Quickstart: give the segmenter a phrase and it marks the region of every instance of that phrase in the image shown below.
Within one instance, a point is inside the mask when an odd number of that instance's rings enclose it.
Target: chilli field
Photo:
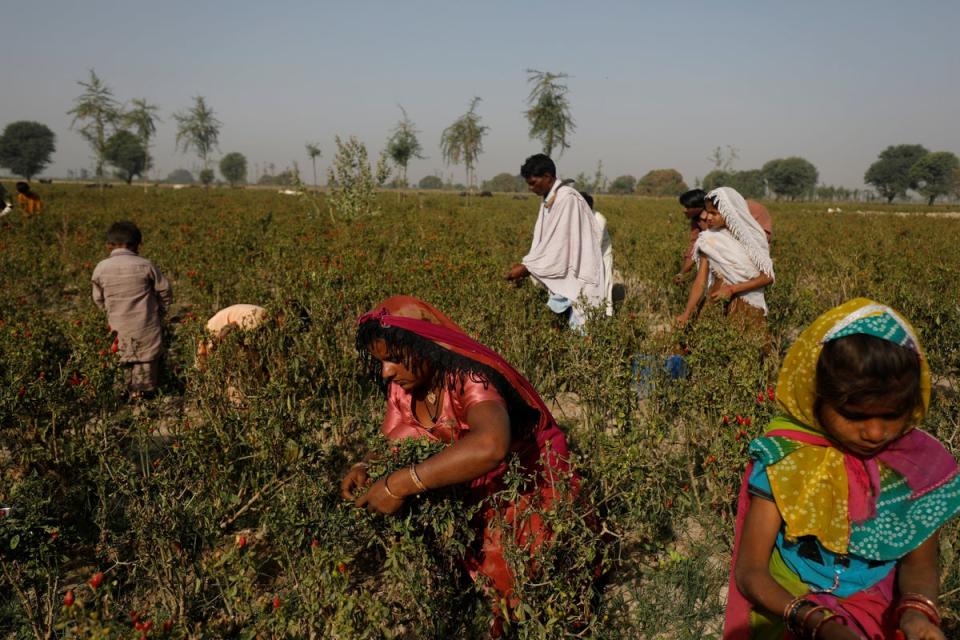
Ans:
[[[690,330],[675,332],[671,321],[682,309],[687,290],[672,283],[687,240],[687,225],[675,201],[599,196],[596,205],[607,216],[624,293],[614,318],[593,318],[587,339],[558,328],[541,289],[507,284],[502,276],[527,250],[538,204],[534,197],[465,198],[443,193],[385,192],[378,196],[379,215],[348,222],[332,220],[323,200],[252,190],[89,189],[56,184],[41,189],[47,210],[38,218],[6,217],[0,231],[0,506],[10,508],[0,525],[0,638],[483,638],[490,623],[489,604],[458,563],[471,536],[469,511],[453,494],[417,499],[392,519],[367,515],[339,498],[339,479],[353,460],[378,447],[384,396],[361,372],[354,346],[354,319],[383,297],[403,293],[426,299],[512,363],[541,392],[570,438],[585,497],[596,508],[588,523],[573,509],[546,515],[559,543],[542,548],[536,570],[519,587],[522,602],[510,631],[518,638],[719,638],[733,530],[733,511],[748,442],[774,414],[776,371],[789,342],[821,311],[860,294],[899,308],[918,328],[936,378],[935,396],[926,427],[960,455],[960,221],[946,216],[858,214],[846,203],[843,213],[826,213],[827,204],[769,204],[775,223],[772,253],[778,280],[768,293],[773,351],[768,357],[709,310]],[[141,254],[155,262],[174,285],[175,304],[166,321],[169,348],[159,396],[138,405],[126,404],[106,320],[90,299],[91,269],[105,256],[104,231],[115,219],[134,219],[145,233]],[[230,303],[257,303],[280,311],[296,302],[308,309],[312,323],[232,335],[205,370],[194,367],[194,353],[207,317]],[[942,600],[947,637],[960,637],[960,527],[953,521],[941,536]],[[690,376],[675,381],[647,363],[684,351]],[[428,453],[420,442],[387,453],[398,463]],[[227,386],[243,395],[242,407],[228,399]],[[593,542],[594,523],[602,525],[604,543]],[[603,577],[592,589],[585,586],[599,567]]]

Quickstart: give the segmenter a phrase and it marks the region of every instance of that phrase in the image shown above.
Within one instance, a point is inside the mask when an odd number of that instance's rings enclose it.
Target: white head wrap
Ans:
[[[759,271],[772,277],[774,276],[773,266],[769,251],[769,245],[764,231],[758,222],[751,215],[746,201],[741,194],[731,187],[719,187],[709,192],[706,197],[716,201],[718,209],[732,235],[742,244],[751,261]]]

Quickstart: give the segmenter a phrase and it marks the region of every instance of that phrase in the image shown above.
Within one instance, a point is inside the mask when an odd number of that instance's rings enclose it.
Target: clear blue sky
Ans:
[[[245,153],[251,169],[274,162],[278,170],[296,160],[309,180],[310,166],[303,143],[316,140],[323,150],[322,172],[333,156],[334,136],[357,135],[376,156],[399,117],[401,103],[418,127],[427,158],[410,163],[411,180],[439,171],[463,181],[463,167],[445,167],[438,146],[441,131],[465,111],[472,95],[483,97],[478,110],[489,130],[477,169],[481,180],[505,170],[516,174],[524,157],[540,150],[528,137],[524,116],[527,68],[567,73],[576,128],[570,149],[556,159],[561,175],[591,172],[601,159],[608,177],[629,173],[639,177],[653,168],[677,168],[691,184],[711,169],[707,156],[716,145],[739,148],[738,169],[757,168],[771,158],[800,155],[817,165],[823,183],[859,187],[866,168],[888,144],[915,143],[960,154],[960,37],[960,1],[781,2],[450,2],[140,1],[0,0],[5,25],[0,40],[0,126],[19,119],[42,121],[57,133],[57,151],[47,176],[92,166],[90,149],[71,127],[67,113],[92,67],[122,101],[142,96],[161,107],[162,119],[154,146],[158,174],[198,166],[195,156],[175,151],[173,112],[190,106],[192,95],[204,95],[223,124],[219,151]]]

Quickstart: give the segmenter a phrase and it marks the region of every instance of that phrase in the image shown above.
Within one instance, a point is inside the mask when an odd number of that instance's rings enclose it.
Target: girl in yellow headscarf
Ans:
[[[807,328],[788,352],[781,369],[777,389],[778,403],[786,415],[773,419],[765,434],[750,444],[751,461],[741,491],[724,640],[771,639],[882,639],[943,640],[938,609],[938,529],[960,510],[960,478],[956,461],[935,438],[917,428],[928,409],[931,373],[912,326],[893,309],[862,297],[828,311]]]

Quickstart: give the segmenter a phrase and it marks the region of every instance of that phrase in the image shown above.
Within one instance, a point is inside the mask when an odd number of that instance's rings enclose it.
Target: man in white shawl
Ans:
[[[757,318],[761,323],[767,312],[763,289],[774,282],[774,273],[766,233],[751,213],[746,201],[735,189],[720,186],[707,194],[703,216],[708,228],[700,233],[693,249],[693,256],[698,268],[685,311],[676,319],[678,325],[685,325],[695,313],[705,292],[711,300],[728,301],[727,313]]]
[[[514,264],[505,277],[509,280],[517,280],[529,275],[549,291],[548,307],[555,313],[566,316],[571,329],[582,332],[588,308],[605,307],[607,288],[603,263],[602,234],[598,220],[578,191],[557,179],[555,163],[543,153],[528,157],[520,170],[532,192],[543,198],[540,207],[529,252],[520,263]]]
[[[604,268],[604,275],[606,286],[605,292],[606,312],[606,316],[612,316],[614,311],[613,304],[613,297],[612,293],[614,281],[613,266],[613,252],[612,241],[608,229],[607,219],[598,211],[594,207],[594,201],[592,196],[588,193],[580,191],[580,194],[594,213],[600,228],[601,234],[601,246]],[[566,182],[574,182],[572,179]]]

